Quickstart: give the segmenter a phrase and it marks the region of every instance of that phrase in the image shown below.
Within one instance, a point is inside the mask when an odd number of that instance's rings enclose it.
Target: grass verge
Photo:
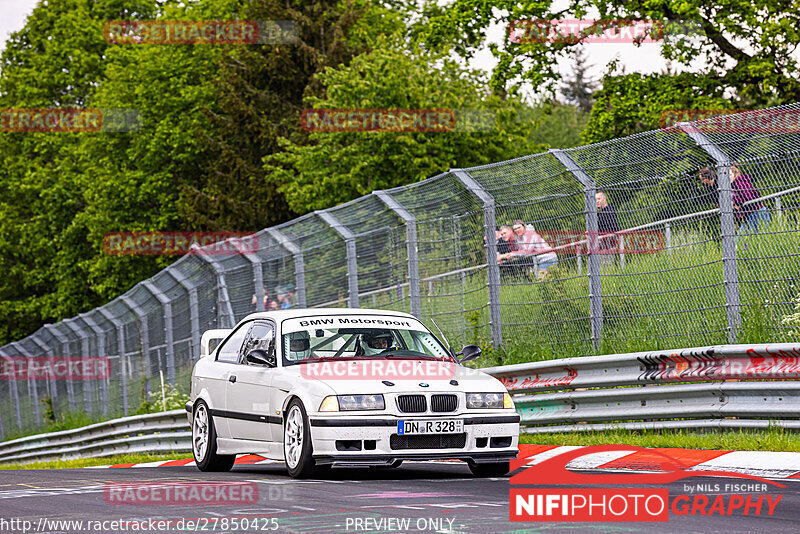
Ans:
[[[615,430],[575,433],[529,434],[520,434],[520,443],[528,444],[589,446],[596,445],[621,444],[652,448],[682,448],[720,450],[781,451],[792,452],[800,452],[800,433],[783,430],[777,426],[762,430],[735,430],[715,432],[681,431],[682,430],[665,432],[649,431]]]
[[[24,464],[4,464],[0,465],[0,470],[19,470],[42,469],[71,469],[95,466],[112,465],[127,463],[141,463],[159,461],[165,461],[183,459],[191,457],[191,452],[183,453],[159,454],[133,454],[119,455],[108,457],[100,457],[58,461],[39,462]]]

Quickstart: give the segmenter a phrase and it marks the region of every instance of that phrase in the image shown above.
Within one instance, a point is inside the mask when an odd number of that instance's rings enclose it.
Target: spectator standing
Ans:
[[[754,201],[761,198],[760,192],[753,186],[750,176],[742,172],[737,163],[730,163],[729,174],[731,185],[734,216],[739,227],[739,233],[745,233],[749,231],[757,232],[761,224],[766,226],[770,220],[770,212],[762,202],[754,202],[744,205],[745,202]],[[705,186],[713,187],[717,176],[712,167],[704,167],[699,173],[701,181]]]
[[[598,227],[598,239],[597,248],[602,251],[605,250],[612,250],[617,248],[617,237],[604,237],[610,234],[614,234],[619,231],[618,217],[615,208],[608,203],[608,197],[604,191],[596,191],[596,198],[597,215]]]

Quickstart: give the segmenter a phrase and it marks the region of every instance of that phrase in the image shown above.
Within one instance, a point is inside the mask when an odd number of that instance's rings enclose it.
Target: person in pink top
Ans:
[[[498,261],[505,266],[535,266],[539,269],[537,275],[541,277],[552,267],[557,264],[557,255],[550,245],[538,234],[532,226],[526,226],[522,220],[515,220],[512,225],[512,230],[515,236],[516,244],[515,250],[498,256]]]

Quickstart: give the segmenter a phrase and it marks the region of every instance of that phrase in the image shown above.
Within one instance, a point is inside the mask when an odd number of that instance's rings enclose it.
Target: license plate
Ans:
[[[438,419],[436,420],[402,420],[398,421],[397,433],[400,435],[423,434],[435,434],[462,433],[464,426],[463,420],[451,419],[446,419],[442,420]]]

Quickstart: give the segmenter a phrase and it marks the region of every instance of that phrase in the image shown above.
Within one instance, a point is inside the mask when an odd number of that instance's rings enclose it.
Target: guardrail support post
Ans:
[[[62,322],[80,338],[81,346],[81,359],[85,363],[87,358],[89,357],[89,342],[88,335],[79,325],[75,324],[75,318],[63,320]],[[82,388],[84,405],[87,415],[92,413],[92,404],[93,392],[91,386],[91,382],[82,377]]]
[[[357,260],[355,238],[355,234],[342,224],[331,214],[323,209],[315,212],[325,223],[341,236],[345,243],[347,262],[348,290],[348,306],[351,308],[359,308]]]
[[[69,345],[67,345],[68,341],[66,337],[56,328],[51,324],[47,324],[43,327],[62,345],[62,356],[69,357],[69,349],[63,349]],[[74,387],[73,380],[68,377],[65,381],[66,385],[69,409],[73,412],[75,410]]]
[[[266,231],[269,236],[279,243],[279,245],[293,255],[295,276],[295,292],[298,307],[303,308],[307,307],[306,298],[306,291],[304,271],[304,259],[302,249],[290,240],[282,233],[278,230],[274,228],[269,228]]]
[[[462,169],[450,169],[454,176],[473,194],[482,202],[483,207],[485,238],[485,247],[487,266],[487,278],[489,298],[490,324],[491,334],[494,348],[498,348],[502,343],[502,328],[500,304],[500,272],[497,260],[496,232],[495,203],[494,198],[466,171]]]
[[[18,429],[21,431],[23,427],[22,428],[21,413],[19,403],[19,397],[17,385],[17,380],[9,380],[9,386],[11,399],[13,404],[14,404],[16,420]],[[3,358],[11,358],[5,351],[0,351],[0,361]]]
[[[552,149],[548,151],[583,185],[586,220],[587,242],[587,257],[589,286],[591,334],[595,350],[599,349],[602,337],[603,315],[602,288],[597,250],[599,245],[598,225],[596,199],[596,181],[578,165],[567,152],[559,149]]]
[[[410,313],[419,319],[421,316],[420,284],[418,261],[417,229],[415,217],[411,212],[404,207],[386,191],[375,191],[373,194],[379,198],[388,208],[404,221],[406,232],[406,237],[408,268],[410,307]],[[402,288],[398,283],[398,298],[402,300]]]
[[[96,338],[97,352],[96,356],[106,357],[105,332],[87,313],[79,314],[79,315],[95,334]],[[110,374],[100,381],[100,397],[101,409],[103,416],[107,416],[108,408],[107,387]]]
[[[731,163],[729,157],[714,143],[692,123],[678,123],[678,127],[700,148],[715,160],[717,175],[716,181],[719,195],[721,236],[724,281],[728,329],[728,339],[731,344],[736,344],[738,331],[741,324],[741,310],[738,277],[737,257],[735,240],[736,234],[736,224],[733,212],[733,200],[729,170]]]
[[[173,324],[172,307],[168,296],[159,290],[152,281],[148,279],[142,282],[143,286],[158,300],[162,307],[164,315],[165,338],[166,354],[167,380],[170,385],[175,386],[175,362],[174,343]]]
[[[218,291],[218,328],[233,328],[236,322],[232,307],[228,293],[224,268],[213,256],[204,251],[194,243],[192,249],[194,255],[205,261],[212,267],[216,274]]]
[[[128,399],[127,376],[127,357],[125,351],[124,324],[109,311],[102,307],[96,309],[110,322],[117,328],[117,347],[119,362],[121,381],[121,393],[122,399],[123,415],[128,416]]]
[[[199,320],[199,310],[197,289],[195,285],[190,284],[188,278],[173,266],[165,268],[165,272],[176,280],[187,292],[189,300],[190,321],[191,335],[192,340],[190,350],[190,355],[193,361],[199,359],[201,336]]]
[[[32,399],[34,415],[35,417],[37,426],[41,426],[41,420],[37,385],[26,369],[26,374],[28,374],[28,392]],[[15,348],[21,355],[29,359],[33,359],[33,355],[28,351],[18,342],[14,342],[10,345]]]

